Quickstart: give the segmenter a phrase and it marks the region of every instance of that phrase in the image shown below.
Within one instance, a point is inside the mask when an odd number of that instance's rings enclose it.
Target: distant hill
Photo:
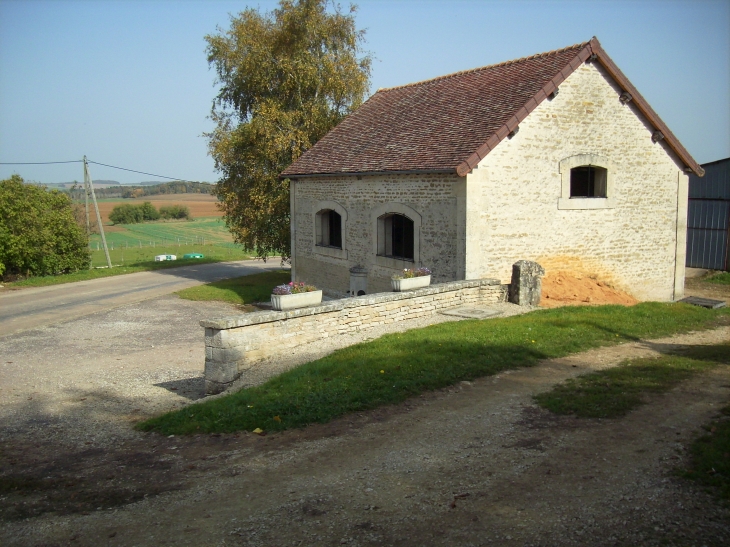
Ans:
[[[114,181],[94,181],[94,187],[95,193],[98,198],[113,198],[117,197],[126,198],[138,198],[148,196],[164,194],[182,194],[186,193],[211,194],[215,185],[205,182],[176,181],[165,183],[143,183],[136,185],[122,185],[118,183],[114,185],[107,184]],[[64,188],[64,191],[68,191],[73,199],[83,199],[84,195],[83,184],[77,186],[75,190],[70,187]],[[72,187],[74,183],[70,183]]]
[[[148,180],[141,182],[120,182],[116,180],[108,180],[100,179],[98,180],[93,180],[94,184],[94,189],[101,188],[108,188],[120,186],[156,186],[162,183],[158,180]],[[50,188],[55,188],[58,190],[62,190],[65,188],[73,188],[74,184],[78,186],[82,186],[84,185],[83,181],[76,181],[72,182],[45,182],[37,183]]]

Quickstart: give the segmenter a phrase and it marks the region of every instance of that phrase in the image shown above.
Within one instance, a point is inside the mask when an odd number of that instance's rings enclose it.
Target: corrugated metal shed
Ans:
[[[703,178],[690,174],[689,182],[687,252],[686,266],[691,267],[725,270],[729,270],[730,240],[730,157],[702,165],[706,173]]]

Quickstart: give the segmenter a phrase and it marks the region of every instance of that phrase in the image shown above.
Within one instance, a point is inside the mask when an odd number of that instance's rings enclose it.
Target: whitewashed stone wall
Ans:
[[[368,270],[368,293],[390,291],[390,276],[404,268],[427,267],[433,271],[433,283],[464,279],[463,268],[459,271],[457,257],[457,200],[459,192],[463,193],[464,178],[453,175],[391,175],[383,176],[303,178],[292,183],[292,231],[293,253],[292,275],[295,280],[304,281],[325,289],[328,293],[344,295],[350,288],[350,268],[358,265]],[[418,240],[419,255],[415,261],[378,260],[376,254],[375,211],[390,203],[403,205],[413,210],[421,219],[420,228],[415,235]],[[337,202],[348,212],[341,256],[329,256],[315,246],[315,215],[322,205],[328,202]]]
[[[681,297],[684,281],[687,181],[682,164],[664,142],[652,143],[653,129],[630,103],[623,105],[619,100],[621,91],[598,64],[583,64],[559,87],[559,94],[551,101],[545,101],[522,122],[516,135],[502,142],[467,176],[466,249],[466,278],[493,277],[508,281],[514,260],[526,259],[538,262],[548,271],[558,269],[580,270],[597,275],[640,299],[665,301]],[[558,209],[561,193],[560,161],[579,154],[599,155],[610,160],[613,179],[613,208],[586,210]]]
[[[200,325],[205,328],[205,371],[206,393],[212,394],[222,392],[245,371],[258,361],[287,352],[304,343],[405,320],[434,315],[441,310],[462,306],[506,301],[507,287],[492,279],[476,280],[432,285],[426,288],[405,292],[376,294],[330,301],[321,305],[284,312],[256,312],[233,317],[200,321]]]

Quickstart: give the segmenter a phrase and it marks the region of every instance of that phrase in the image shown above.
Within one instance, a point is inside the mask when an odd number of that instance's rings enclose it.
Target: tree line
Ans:
[[[212,194],[216,185],[205,182],[174,181],[167,183],[162,183],[157,185],[143,186],[136,186],[122,185],[103,188],[94,188],[95,193],[98,198],[112,198],[116,197],[127,198],[138,198],[148,196],[170,194],[182,194],[189,193]],[[74,200],[84,200],[84,187],[79,183],[80,185],[67,191]]]
[[[162,206],[158,211],[153,204],[149,202],[145,202],[139,205],[125,204],[115,206],[109,214],[109,219],[115,224],[132,224],[163,219],[175,220],[178,219],[190,219],[191,215],[188,206],[178,205]]]

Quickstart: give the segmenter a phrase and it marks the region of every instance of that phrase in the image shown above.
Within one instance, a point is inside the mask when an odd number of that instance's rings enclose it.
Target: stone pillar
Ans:
[[[210,328],[205,328],[205,391],[207,395],[220,393],[229,388],[240,375],[242,366],[245,358],[243,349],[235,346],[236,342],[231,340],[230,331]]]
[[[521,260],[513,264],[512,276],[509,291],[509,301],[522,306],[538,306],[541,298],[541,278],[545,275],[545,271],[543,267],[535,262],[525,260]]]

